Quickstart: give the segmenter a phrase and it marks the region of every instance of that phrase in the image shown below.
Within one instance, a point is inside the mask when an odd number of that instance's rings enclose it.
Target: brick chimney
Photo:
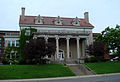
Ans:
[[[21,9],[21,20],[24,20],[25,18],[25,8],[23,6]]]
[[[84,18],[87,23],[89,23],[89,19],[88,12],[85,12],[84,14]]]

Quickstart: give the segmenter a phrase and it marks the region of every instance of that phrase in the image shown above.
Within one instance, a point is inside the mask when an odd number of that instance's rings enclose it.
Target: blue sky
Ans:
[[[120,25],[120,0],[0,0],[0,30],[19,30],[19,16],[21,13],[21,7],[25,7],[26,8],[25,13],[27,15],[36,15],[40,14],[42,16],[58,16],[58,15],[62,17],[76,17],[83,18],[84,16],[84,12],[89,12],[89,17],[90,23],[94,25],[95,29],[94,27],[93,32],[100,32],[106,28],[107,26],[114,27],[118,24]]]

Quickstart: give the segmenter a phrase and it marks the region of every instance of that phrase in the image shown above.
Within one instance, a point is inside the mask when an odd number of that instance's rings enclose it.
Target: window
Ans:
[[[76,31],[77,35],[79,32],[80,31]]]
[[[40,23],[40,19],[38,19],[38,23]]]
[[[69,57],[71,58],[72,57],[72,53],[70,51],[69,53]]]
[[[16,46],[19,46],[19,42],[17,40],[16,42]]]
[[[40,30],[37,30],[37,32],[40,32]]]
[[[78,21],[75,21],[75,24],[78,24]]]
[[[58,20],[57,22],[59,25],[60,21],[60,20]]]
[[[0,41],[1,43],[1,39],[0,37]]]
[[[0,53],[1,55],[1,51],[0,49]]]
[[[36,17],[35,18],[35,24],[43,24],[43,20],[42,22],[43,18],[39,15]]]
[[[85,31],[85,34],[89,34],[88,31]]]
[[[7,45],[9,48],[10,44],[10,41],[7,41]]]
[[[25,36],[26,35],[30,35],[30,30],[26,30]]]
[[[50,33],[50,30],[48,30],[48,33]]]
[[[69,29],[68,31],[67,29],[67,33],[70,33]]]
[[[73,25],[79,26],[80,24],[80,20],[77,16],[74,20],[73,18]]]
[[[62,20],[60,16],[59,16],[56,18],[55,19],[54,23],[57,25],[62,25]]]
[[[61,33],[61,30],[58,30],[58,33]]]
[[[15,41],[12,41],[12,46],[15,46]]]

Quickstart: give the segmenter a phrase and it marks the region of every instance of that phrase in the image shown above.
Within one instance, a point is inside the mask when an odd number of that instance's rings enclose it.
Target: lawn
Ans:
[[[68,76],[72,76],[76,75],[69,69],[69,67],[59,64],[53,64],[49,65],[0,65],[0,79],[21,79],[36,78],[41,78],[56,77],[63,77]]]
[[[113,73],[118,73],[119,72],[120,74],[120,61],[118,62],[108,62],[94,63],[87,63],[86,65],[89,67],[98,74],[102,74]]]

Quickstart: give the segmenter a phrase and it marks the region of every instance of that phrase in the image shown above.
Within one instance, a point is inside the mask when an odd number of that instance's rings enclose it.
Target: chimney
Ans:
[[[21,9],[22,13],[21,11],[21,20],[24,20],[25,18],[25,8],[23,6]]]
[[[84,14],[84,18],[87,23],[89,23],[89,19],[88,12],[85,12]]]

